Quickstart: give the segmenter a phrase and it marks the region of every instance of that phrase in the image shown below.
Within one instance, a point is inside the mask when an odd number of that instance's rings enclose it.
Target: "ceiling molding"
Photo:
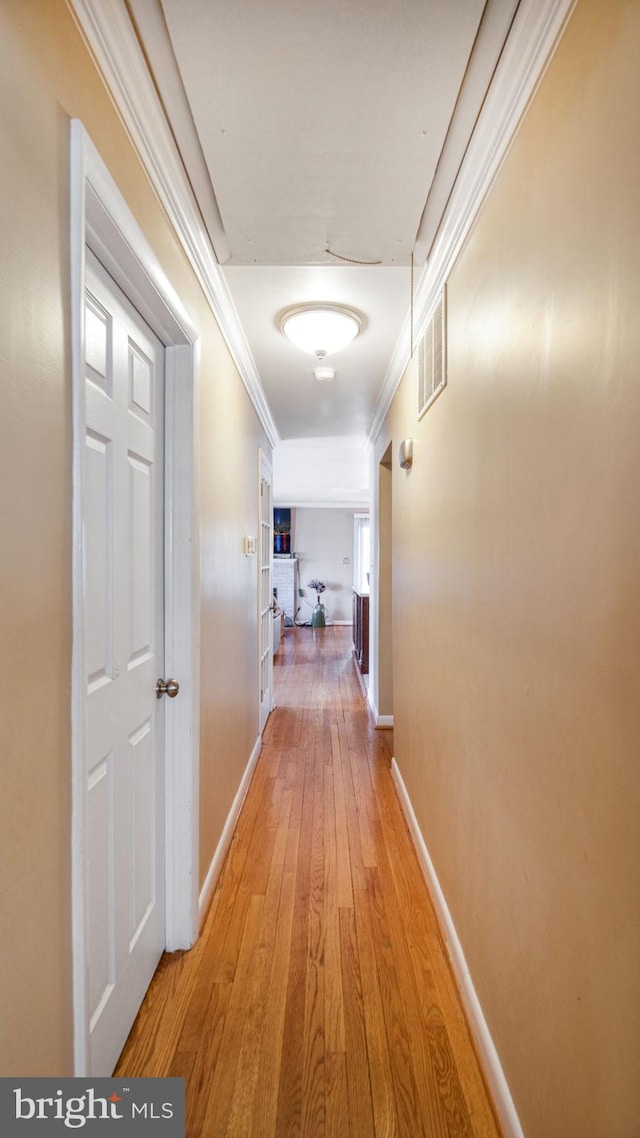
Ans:
[[[126,0],[127,10],[144,54],[169,126],[199,210],[211,239],[215,256],[219,264],[224,264],[231,258],[231,251],[202,149],[173,49],[167,26],[162,0]]]
[[[123,0],[105,4],[103,0],[67,0],[67,4],[88,46],[123,124],[203,290],[271,446],[276,446],[279,438],[248,343],[192,191],[168,123]]]
[[[281,496],[277,499],[274,495],[273,507],[315,509],[327,509],[347,511],[368,512],[370,504],[369,496],[357,499],[353,499],[346,502],[323,499],[293,499]]]
[[[461,248],[503,163],[525,113],[554,54],[577,0],[521,0],[506,44],[440,225],[429,259],[419,279],[414,298],[414,345],[418,343]],[[399,337],[379,396],[369,432],[371,443],[376,440],[395,394],[411,359],[410,324],[408,316]]]
[[[432,182],[429,188],[413,249],[416,264],[424,265],[443,217],[452,188],[458,174],[485,99],[498,65],[519,5],[519,0],[486,0],[474,42]]]

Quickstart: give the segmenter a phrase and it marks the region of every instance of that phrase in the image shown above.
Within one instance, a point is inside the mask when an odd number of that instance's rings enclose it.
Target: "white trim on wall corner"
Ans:
[[[385,729],[389,728],[393,728],[394,724],[394,719],[393,715],[377,715],[375,723],[376,728]]]
[[[367,689],[367,700],[370,709],[373,716],[374,722],[376,728],[393,728],[394,724],[394,717],[391,715],[380,715],[375,701],[371,683]]]
[[[67,4],[90,50],[123,124],[200,284],[269,441],[273,447],[279,442],[279,434],[267,403],[257,369],[231,296],[205,227],[168,122],[139,43],[124,0],[67,0]]]
[[[393,757],[391,767],[392,778],[406,819],[424,876],[442,929],[468,1022],[474,1035],[481,1061],[506,1138],[525,1138],[499,1058],[480,1004],[455,926],[397,763]]]
[[[232,839],[235,826],[241,810],[262,746],[262,736],[258,735],[225,823],[223,831],[215,851],[200,893],[199,902],[200,925],[204,921]]]
[[[434,243],[417,285],[414,302],[414,345],[419,342],[438,296],[447,280],[462,246],[503,163],[520,124],[560,41],[577,0],[521,0],[500,60],[451,194]],[[394,396],[411,359],[410,319],[407,315],[385,377],[369,431],[369,439],[374,443],[380,431]]]

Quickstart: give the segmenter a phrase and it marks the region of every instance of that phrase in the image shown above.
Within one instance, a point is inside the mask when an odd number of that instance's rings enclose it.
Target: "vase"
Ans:
[[[318,601],[312,612],[312,621],[311,619],[312,628],[324,628],[326,625],[324,605]]]

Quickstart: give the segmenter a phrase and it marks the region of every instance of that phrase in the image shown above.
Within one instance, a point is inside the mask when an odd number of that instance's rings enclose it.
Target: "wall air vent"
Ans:
[[[418,418],[422,417],[446,385],[447,380],[446,357],[446,285],[440,296],[422,337],[418,345]]]

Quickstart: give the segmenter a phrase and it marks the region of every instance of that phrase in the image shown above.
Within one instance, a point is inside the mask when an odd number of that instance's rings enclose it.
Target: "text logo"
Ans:
[[[137,1079],[68,1079],[34,1078],[20,1079],[0,1078],[0,1133],[7,1138],[41,1136],[78,1130],[88,1135],[95,1134],[137,1138],[152,1134],[157,1138],[185,1138],[185,1103],[184,1080],[179,1078]]]

